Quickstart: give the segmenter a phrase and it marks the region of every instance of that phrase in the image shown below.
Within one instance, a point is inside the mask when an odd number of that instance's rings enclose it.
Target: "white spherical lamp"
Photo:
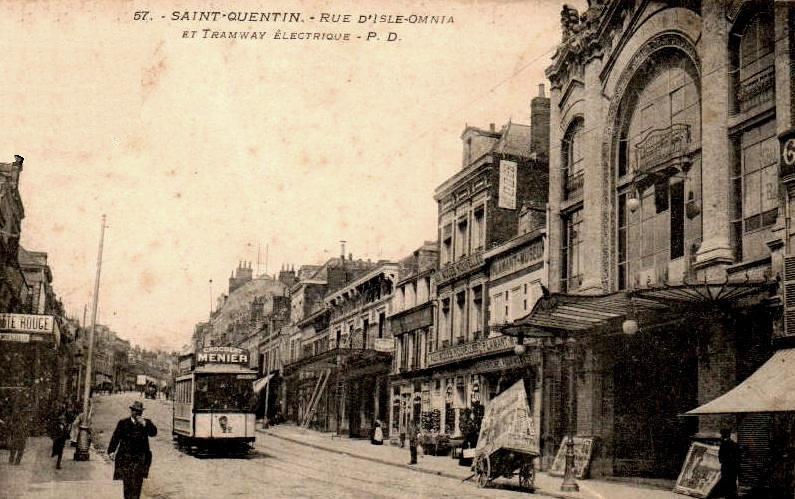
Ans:
[[[525,354],[526,350],[526,348],[524,344],[516,344],[514,348],[514,352],[517,356],[521,356]]]
[[[628,319],[622,322],[622,328],[624,335],[633,335],[638,332],[639,328],[637,321],[633,319]]]
[[[637,211],[640,206],[640,200],[636,197],[632,197],[627,200],[627,206],[630,211],[633,212]]]

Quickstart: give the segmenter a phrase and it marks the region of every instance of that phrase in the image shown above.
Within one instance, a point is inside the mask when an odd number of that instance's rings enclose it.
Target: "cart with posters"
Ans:
[[[473,468],[479,487],[485,487],[499,477],[512,478],[518,475],[520,487],[533,490],[535,475],[534,460],[541,454],[535,423],[529,407],[523,381],[520,380],[507,390],[491,401],[487,408],[483,421],[473,464]]]

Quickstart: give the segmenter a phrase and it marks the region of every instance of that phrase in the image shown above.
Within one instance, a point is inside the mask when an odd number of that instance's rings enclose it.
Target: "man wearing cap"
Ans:
[[[157,435],[157,429],[151,420],[142,417],[144,407],[140,401],[136,401],[130,406],[131,416],[119,421],[114,431],[108,447],[108,456],[115,461],[114,480],[123,480],[124,499],[140,499],[143,480],[148,477],[148,473],[152,458],[148,438]]]

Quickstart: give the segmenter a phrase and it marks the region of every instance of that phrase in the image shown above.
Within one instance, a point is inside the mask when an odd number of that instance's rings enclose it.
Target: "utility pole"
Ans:
[[[212,287],[213,281],[212,279],[209,279],[209,304],[210,302],[209,312],[210,318],[211,318],[213,311],[213,291]]]
[[[86,362],[86,368],[83,407],[83,416],[80,423],[77,446],[75,453],[75,460],[82,461],[89,460],[90,434],[90,404],[93,348],[98,302],[102,257],[103,252],[104,236],[106,225],[106,217],[103,213],[102,219],[97,262],[92,309],[92,314],[91,325],[89,330],[88,347]]]

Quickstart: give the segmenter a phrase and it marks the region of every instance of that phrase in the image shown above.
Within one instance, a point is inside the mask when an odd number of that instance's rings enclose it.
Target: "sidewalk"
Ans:
[[[123,497],[121,483],[112,481],[112,469],[92,447],[89,461],[73,461],[74,448],[67,445],[64,451],[61,470],[55,470],[55,458],[50,457],[52,442],[48,437],[30,437],[21,464],[17,466],[8,465],[9,451],[0,449],[0,498],[6,499],[66,499],[92,497],[99,498]]]
[[[459,480],[464,480],[472,474],[469,467],[457,465],[459,461],[448,456],[419,456],[417,466],[408,466],[409,454],[408,448],[401,449],[390,445],[387,440],[382,446],[371,445],[369,440],[348,438],[301,428],[293,425],[279,425],[266,429],[257,430],[269,436],[319,449],[330,451],[382,464],[410,469],[423,473],[431,474]],[[628,483],[620,483],[594,479],[578,480],[580,493],[560,493],[562,478],[549,476],[545,473],[538,473],[535,482],[536,493],[548,496],[569,499],[617,499],[621,498],[634,499],[682,499],[686,497],[669,491],[646,487]],[[475,480],[469,480],[473,487],[477,487]],[[500,479],[499,483],[506,479]]]

